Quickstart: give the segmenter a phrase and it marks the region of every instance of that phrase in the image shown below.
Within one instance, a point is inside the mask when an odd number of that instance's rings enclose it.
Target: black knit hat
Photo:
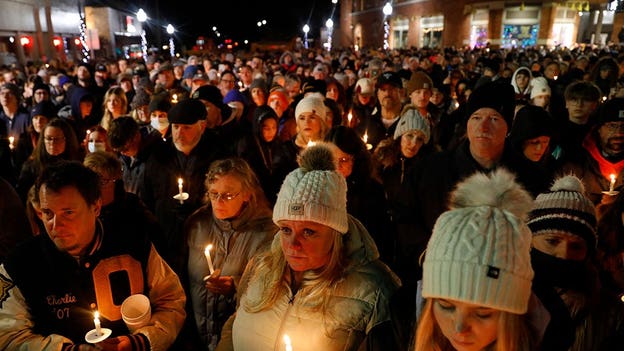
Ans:
[[[211,103],[222,110],[224,105],[223,96],[220,91],[216,86],[212,85],[205,85],[196,89],[193,93],[191,97],[193,99],[198,99],[207,101]]]
[[[624,122],[624,98],[612,98],[599,107],[598,113],[598,117],[597,121],[598,125],[601,125],[608,122]]]
[[[513,86],[509,83],[497,81],[487,83],[479,87],[472,92],[467,103],[466,116],[466,122],[473,113],[481,108],[492,108],[502,115],[502,116],[507,123],[508,128],[511,128],[514,116],[515,108],[515,95]]]
[[[161,111],[168,112],[171,108],[172,106],[168,96],[168,94],[160,94],[162,95],[157,95],[152,97],[149,102],[148,109],[150,114],[155,111]]]
[[[524,141],[542,136],[552,137],[555,132],[555,125],[553,117],[547,111],[540,107],[531,105],[526,105],[517,112],[509,135],[509,139],[512,145],[519,150],[520,150]]]
[[[51,119],[56,116],[57,110],[57,109],[54,104],[50,101],[45,100],[47,101],[42,101],[34,105],[31,111],[31,117],[38,116],[36,115],[41,115],[46,117],[49,119]]]
[[[534,236],[556,231],[563,232],[579,236],[587,242],[587,247],[591,249],[595,248],[596,242],[596,214],[594,204],[586,197],[584,187],[580,179],[573,175],[566,175],[556,180],[551,188],[549,192],[538,195],[534,202],[533,208],[529,215],[528,225]]]

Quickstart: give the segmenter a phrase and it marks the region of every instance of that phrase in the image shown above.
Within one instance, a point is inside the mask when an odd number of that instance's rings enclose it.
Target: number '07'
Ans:
[[[61,308],[57,309],[56,314],[57,318],[60,319],[69,318],[69,308],[67,307],[63,308]]]

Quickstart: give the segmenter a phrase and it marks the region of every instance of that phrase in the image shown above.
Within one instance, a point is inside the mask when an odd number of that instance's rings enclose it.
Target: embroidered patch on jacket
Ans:
[[[303,215],[304,213],[304,205],[301,203],[292,203],[294,204],[290,204],[289,207],[288,211],[289,215]]]
[[[3,302],[9,297],[9,290],[13,288],[15,285],[10,279],[1,274],[0,275],[0,306],[1,308]]]

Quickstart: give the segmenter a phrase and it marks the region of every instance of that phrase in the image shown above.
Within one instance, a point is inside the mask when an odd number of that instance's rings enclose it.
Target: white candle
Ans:
[[[613,192],[614,191],[615,181],[616,183],[616,178],[615,174],[611,174],[610,177],[610,183],[609,192]]]
[[[283,339],[283,340],[285,344],[285,351],[293,351],[293,350],[290,337],[286,334],[284,334]]]
[[[210,243],[205,249],[204,253],[209,267],[210,274],[212,274],[214,273],[214,269],[212,261],[210,254],[210,250],[212,249],[212,245]]]
[[[102,335],[101,323],[100,322],[99,317],[99,313],[100,312],[96,311],[94,313],[94,323],[97,335]]]
[[[182,198],[183,190],[183,180],[182,178],[178,178],[178,186],[179,194],[180,198]]]
[[[9,139],[9,146],[12,151],[14,148],[14,142],[15,138],[12,136],[10,136]]]
[[[367,150],[371,150],[372,148],[372,144],[367,143],[368,139],[368,136],[366,131],[363,137],[363,140],[365,144]]]

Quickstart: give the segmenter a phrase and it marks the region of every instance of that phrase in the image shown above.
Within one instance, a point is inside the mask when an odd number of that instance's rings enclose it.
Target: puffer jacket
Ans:
[[[185,224],[185,230],[188,236],[189,250],[188,270],[190,285],[190,296],[196,324],[200,337],[209,350],[213,350],[216,346],[221,329],[228,317],[235,312],[236,304],[235,295],[230,296],[218,295],[212,293],[206,289],[203,278],[210,274],[204,251],[207,245],[212,244],[211,258],[216,269],[221,269],[221,276],[232,276],[235,287],[238,287],[239,281],[247,263],[255,253],[268,246],[277,230],[277,226],[272,222],[272,212],[266,205],[260,206],[247,205],[238,217],[232,220],[219,220],[213,216],[211,206],[207,204],[199,209],[189,217]]]
[[[284,350],[283,334],[287,334],[292,342],[292,348],[299,351],[312,350],[358,350],[365,342],[367,350],[380,349],[397,350],[397,345],[369,340],[373,335],[387,338],[392,335],[391,322],[391,298],[400,285],[398,277],[384,264],[378,259],[379,255],[373,240],[360,222],[349,215],[349,229],[344,238],[346,253],[345,272],[342,281],[333,289],[326,292],[331,295],[326,310],[311,310],[304,305],[290,289],[285,289],[286,293],[278,298],[275,304],[269,309],[256,313],[246,312],[244,306],[245,302],[259,292],[264,281],[262,277],[254,277],[254,265],[250,264],[244,274],[239,288],[240,306],[223,329],[222,339],[217,350]],[[280,236],[276,234],[273,245],[280,245]]]

